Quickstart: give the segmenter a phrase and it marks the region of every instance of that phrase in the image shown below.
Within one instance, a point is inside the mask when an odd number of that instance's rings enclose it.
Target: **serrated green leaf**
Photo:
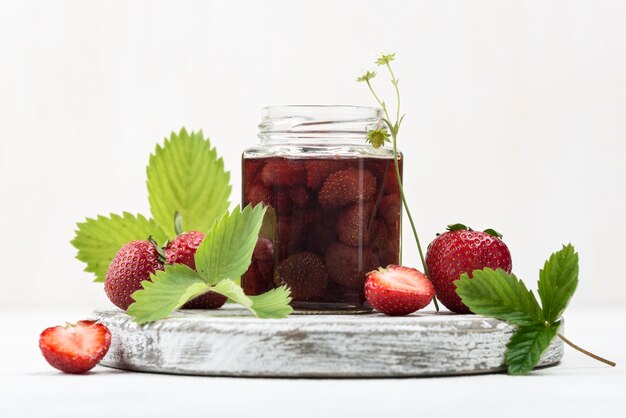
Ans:
[[[232,301],[241,305],[249,309],[252,307],[253,303],[249,296],[245,295],[243,289],[232,280],[228,279],[224,279],[219,282],[212,287],[211,290],[224,296],[225,296]]]
[[[167,238],[166,233],[159,227],[155,221],[146,219],[143,215],[134,215],[124,211],[122,215],[112,214],[108,217],[99,216],[95,219],[88,218],[83,222],[77,224],[78,229],[75,237],[70,243],[78,249],[77,258],[87,264],[85,271],[95,273],[96,277],[95,281],[104,281],[108,267],[118,250],[127,243],[134,240],[146,240],[150,235],[159,242],[164,242]]]
[[[228,209],[231,190],[230,181],[230,173],[225,171],[223,160],[217,156],[216,148],[211,148],[210,140],[203,138],[202,131],[189,133],[183,128],[178,135],[174,133],[165,142],[163,147],[157,146],[155,153],[151,155],[147,171],[147,183],[151,212],[156,222],[171,236],[175,236],[174,215],[178,211],[182,216],[186,230],[207,231],[216,220]]]
[[[454,282],[457,287],[456,291],[464,303],[474,313],[497,318],[518,325],[532,324],[538,322],[543,322],[543,315],[540,307],[532,291],[528,290],[523,282],[515,277],[515,275],[506,273],[503,269],[493,270],[489,268],[472,271],[473,278],[469,278],[468,274],[461,275],[460,279]]]
[[[570,243],[559,251],[552,254],[549,259],[545,262],[544,267],[540,272],[540,276],[538,284],[538,290],[542,303],[544,315],[546,321],[553,322],[561,317],[577,287],[579,270],[578,263],[578,255]]]
[[[135,302],[129,306],[127,313],[134,318],[136,322],[140,324],[166,318],[170,313],[179,308],[191,299],[208,291],[210,287],[195,271],[183,264],[166,265],[164,271],[158,271],[150,277],[152,281],[142,281],[142,288],[131,295]]]
[[[240,286],[239,286],[231,280],[226,279],[221,281],[211,288],[212,291],[219,293],[240,304],[249,310],[259,318],[284,318],[293,312],[293,308],[290,305],[291,300],[289,288],[283,286],[271,290],[261,295],[255,296],[246,296]]]
[[[293,309],[290,304],[291,300],[292,300],[290,290],[285,286],[281,286],[260,295],[248,297],[253,301],[252,309],[256,316],[260,318],[281,318],[286,317],[292,313]]]
[[[242,210],[238,207],[231,212],[226,214],[210,229],[195,255],[196,267],[200,275],[207,283],[214,284],[226,279],[236,279],[245,273],[249,266],[253,252],[266,209],[260,204],[253,208],[249,205]]]
[[[541,356],[546,350],[557,333],[561,322],[557,322],[552,324],[538,323],[519,327],[515,334],[511,338],[507,345],[507,349],[505,353],[505,360],[508,367],[508,373],[514,375],[519,375],[529,373],[539,361]]]

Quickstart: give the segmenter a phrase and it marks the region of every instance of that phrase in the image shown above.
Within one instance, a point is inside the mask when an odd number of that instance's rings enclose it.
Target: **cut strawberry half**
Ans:
[[[434,287],[426,275],[416,269],[395,265],[390,265],[385,268],[381,268],[368,273],[365,285],[365,295],[370,304],[381,313],[392,316],[401,316],[410,314],[427,306],[433,298],[435,293]]]
[[[111,334],[107,327],[94,321],[79,321],[78,323],[47,328],[40,334],[39,346],[44,357],[51,366],[66,373],[76,374],[85,373],[97,365],[107,352],[111,342]]]

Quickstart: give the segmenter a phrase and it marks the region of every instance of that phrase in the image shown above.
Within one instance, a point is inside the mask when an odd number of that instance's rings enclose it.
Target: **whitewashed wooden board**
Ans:
[[[139,326],[121,310],[95,311],[91,317],[109,327],[113,335],[111,347],[101,364],[105,366],[135,371],[216,376],[332,377],[400,377],[491,373],[503,371],[505,345],[514,331],[513,327],[501,321],[474,315],[463,315],[420,313],[405,317],[388,317],[376,313],[360,315],[294,315],[282,320],[256,319],[244,310],[233,307],[226,307],[216,311],[185,310],[174,313],[170,318]],[[563,342],[557,338],[542,357],[539,367],[557,364],[563,356]]]

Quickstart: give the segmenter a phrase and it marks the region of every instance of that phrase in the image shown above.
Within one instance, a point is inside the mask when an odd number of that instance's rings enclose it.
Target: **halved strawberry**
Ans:
[[[365,285],[365,295],[370,304],[377,310],[387,315],[394,316],[400,316],[407,315],[427,306],[434,297],[435,291],[434,287],[426,275],[416,269],[397,265],[390,265],[385,268],[381,268],[368,273]]]
[[[75,324],[47,328],[40,334],[39,347],[44,357],[51,366],[65,373],[77,374],[84,373],[95,367],[108,351],[111,341],[111,335],[107,327],[94,321],[80,321]]]

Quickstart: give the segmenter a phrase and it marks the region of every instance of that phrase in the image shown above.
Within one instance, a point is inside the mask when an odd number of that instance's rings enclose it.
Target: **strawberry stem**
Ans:
[[[394,161],[395,171],[398,183],[401,199],[407,215],[417,245],[418,251],[422,265],[424,270],[424,274],[428,277],[428,271],[423,252],[413,219],[407,202],[405,197],[404,190],[399,169],[399,165],[397,151],[397,135],[394,133],[392,133],[392,139],[394,155]],[[438,303],[436,296],[433,299],[436,311],[439,312],[439,308]]]
[[[400,95],[398,85],[398,80],[395,76],[389,63],[393,59],[393,55],[390,59],[384,60],[385,64],[391,75],[391,81],[394,86],[397,100],[397,104],[395,125],[391,125],[391,119],[386,105],[375,92],[370,81],[371,77],[363,79],[366,83],[370,91],[383,110],[386,118],[383,119],[388,128],[391,133],[392,141],[395,173],[403,206],[405,210],[414,236],[418,251],[425,275],[428,277],[428,270],[421,245],[411,213],[404,193],[404,189],[400,173],[397,148],[397,136],[401,122],[400,113]],[[436,295],[433,299],[436,311],[439,312],[439,307]]]
[[[612,367],[616,367],[616,363],[612,361],[606,359],[590,352],[580,347],[569,340],[562,335],[563,334],[557,333],[558,337],[567,344],[571,347],[580,352],[592,358],[608,365]]]

